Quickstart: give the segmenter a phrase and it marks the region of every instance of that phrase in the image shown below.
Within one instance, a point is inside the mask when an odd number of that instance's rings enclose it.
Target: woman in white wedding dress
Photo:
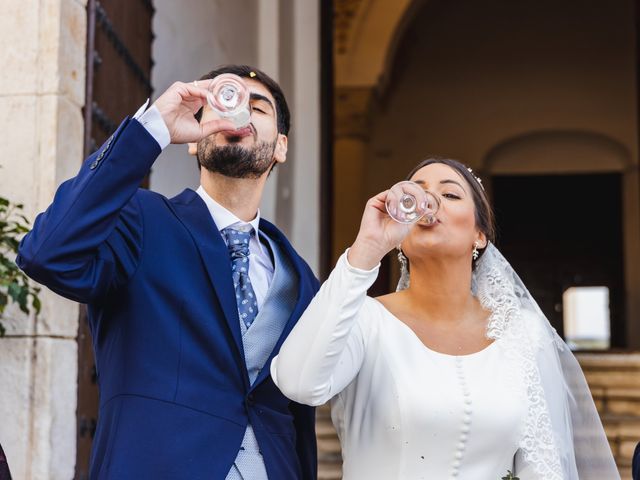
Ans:
[[[292,400],[318,406],[331,399],[332,418],[341,440],[344,480],[442,479],[497,480],[502,478],[608,480],[620,479],[580,366],[506,261],[493,245],[493,216],[480,181],[464,165],[452,160],[430,159],[419,164],[408,177],[441,198],[436,224],[417,223],[411,227],[394,222],[385,212],[386,191],[368,201],[357,238],[343,256],[272,362],[271,372],[276,385]],[[404,265],[398,292],[373,299],[365,294],[377,276],[380,259],[399,244]]]

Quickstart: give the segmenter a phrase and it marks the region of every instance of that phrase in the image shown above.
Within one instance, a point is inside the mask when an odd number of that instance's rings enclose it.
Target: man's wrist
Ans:
[[[169,131],[157,107],[154,105],[145,110],[146,106],[150,103],[148,99],[147,101],[136,113],[133,118],[139,122],[156,141],[162,150],[170,144],[171,140]]]

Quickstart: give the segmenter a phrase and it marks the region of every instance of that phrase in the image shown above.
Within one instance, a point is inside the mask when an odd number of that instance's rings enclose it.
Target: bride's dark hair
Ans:
[[[445,158],[439,158],[436,157],[423,160],[410,171],[405,180],[411,180],[417,171],[426,166],[437,163],[447,165],[456,171],[460,176],[464,178],[471,188],[473,201],[475,206],[475,217],[476,225],[479,229],[486,236],[487,240],[493,243],[495,242],[495,221],[493,212],[485,192],[479,180],[474,174],[470,172],[467,166],[456,160]],[[480,256],[484,251],[484,249],[479,250]]]

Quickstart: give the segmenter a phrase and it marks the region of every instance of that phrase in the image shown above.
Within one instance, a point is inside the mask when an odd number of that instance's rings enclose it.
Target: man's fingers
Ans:
[[[202,123],[201,125],[202,139],[212,134],[222,131],[231,131],[236,129],[235,125],[231,121],[222,119],[217,119]]]
[[[197,86],[193,83],[187,83],[181,85],[183,91],[181,96],[185,99],[196,98],[203,100],[203,104],[206,103],[206,100],[208,92],[207,89],[202,87],[199,80]]]
[[[190,83],[196,87],[199,88],[203,88],[201,89],[207,90],[211,83],[212,83],[213,79],[207,79],[203,80],[195,80],[191,82]]]

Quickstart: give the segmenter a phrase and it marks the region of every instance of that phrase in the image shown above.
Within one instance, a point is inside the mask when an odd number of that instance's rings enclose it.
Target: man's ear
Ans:
[[[188,143],[188,153],[193,156],[197,155],[197,143]]]
[[[274,153],[274,158],[277,163],[283,163],[286,161],[286,157],[288,146],[288,137],[283,134],[278,134],[278,136]]]

